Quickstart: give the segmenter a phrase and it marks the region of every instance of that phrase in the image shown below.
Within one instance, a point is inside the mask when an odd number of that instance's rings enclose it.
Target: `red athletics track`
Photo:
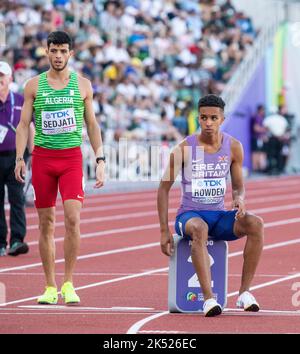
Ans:
[[[6,302],[0,306],[0,333],[300,333],[300,325],[300,177],[285,177],[247,182],[247,209],[254,211],[265,219],[265,249],[253,283],[253,292],[261,305],[262,312],[252,314],[235,310],[236,291],[239,287],[244,239],[229,243],[229,262],[228,299],[227,308],[222,315],[216,318],[204,318],[202,314],[167,314],[167,273],[168,259],[160,253],[158,220],[156,210],[156,191],[151,191],[93,196],[87,197],[82,214],[81,232],[82,236],[81,249],[74,277],[74,281],[82,300],[80,306],[66,307],[61,300],[57,306],[38,306],[35,299],[43,290],[43,274],[38,251],[38,233],[36,212],[33,208],[27,209],[28,230],[27,241],[30,245],[30,253],[16,258],[6,257],[0,258],[0,282],[6,287]],[[57,208],[56,244],[57,248],[57,283],[61,284],[63,272],[63,218],[61,202]],[[170,205],[170,221],[174,220],[175,213],[179,202],[180,190],[174,189],[171,194]],[[225,200],[230,201],[230,192]]]

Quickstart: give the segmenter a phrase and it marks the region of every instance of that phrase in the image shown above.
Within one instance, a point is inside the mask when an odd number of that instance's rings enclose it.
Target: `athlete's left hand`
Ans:
[[[104,185],[105,173],[105,162],[101,161],[97,164],[96,169],[96,185],[95,183],[94,188],[99,188],[103,186]]]
[[[23,160],[19,160],[21,161],[16,162],[14,173],[15,173],[15,177],[18,182],[25,183],[25,179],[26,169],[25,161]]]
[[[243,199],[239,197],[238,197],[233,200],[232,207],[233,209],[237,209],[237,212],[235,218],[236,220],[240,218],[245,216],[246,212],[245,204]]]

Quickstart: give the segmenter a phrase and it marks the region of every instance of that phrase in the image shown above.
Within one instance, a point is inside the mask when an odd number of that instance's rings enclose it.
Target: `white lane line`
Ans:
[[[147,216],[152,216],[157,215],[157,211],[156,211],[150,210],[152,211],[142,212],[133,212],[125,214],[121,214],[115,215],[90,218],[84,218],[80,220],[80,225],[87,224],[105,222],[109,221],[126,220],[127,220],[131,218],[137,219],[135,218],[143,218]],[[39,226],[38,224],[33,224],[35,225],[29,225],[26,230],[38,230]],[[55,228],[62,227],[64,227],[64,221],[60,221],[62,222],[56,222],[55,224]],[[170,212],[174,212],[173,213],[177,211],[177,209],[170,209]]]
[[[85,286],[77,287],[76,286],[75,290],[82,290],[91,288],[99,286],[113,283],[125,280],[137,278],[146,276],[161,272],[165,272],[168,271],[168,267],[166,268],[162,268],[149,271],[141,273],[137,273],[132,275],[116,278],[90,284]],[[38,296],[34,296],[29,298],[17,300],[0,304],[0,308],[8,305],[20,303],[34,300],[38,298]],[[60,293],[61,292],[57,293],[60,294]]]
[[[120,228],[116,229],[106,230],[98,232],[86,233],[81,235],[81,239],[98,237],[99,236],[103,236],[115,234],[125,233],[135,231],[140,231],[148,229],[151,229],[159,227],[159,224],[147,224],[149,225],[144,225],[125,228]],[[64,241],[64,237],[59,237],[55,238],[55,243],[61,242]],[[32,241],[27,243],[29,246],[38,245],[38,241]],[[270,222],[272,223],[267,223],[265,224],[265,228],[276,226],[278,226],[273,224],[275,223]],[[277,221],[280,223],[277,225],[283,225],[285,224],[285,220],[280,220],[282,221]],[[294,223],[295,219],[289,219]],[[296,219],[296,223],[297,221],[299,219]],[[1,269],[0,267],[0,271],[1,273]]]
[[[168,272],[168,267],[164,268],[162,268],[154,270],[152,270],[140,273],[133,274],[126,276],[112,279],[90,284],[85,286],[75,288],[76,290],[80,290],[94,287],[108,284],[125,280],[154,274]],[[1,304],[0,305],[1,306],[6,306],[10,304],[12,304],[30,301],[35,299],[39,296],[34,296],[36,297],[32,297],[18,300]],[[268,249],[290,245],[290,241],[285,242],[282,242],[266,246],[264,247],[268,247]],[[142,245],[145,246],[152,245],[151,248],[154,245],[159,245],[159,243],[153,243],[155,244]],[[233,256],[232,257],[241,255],[242,253],[238,252]],[[232,296],[236,293],[233,293],[228,295],[228,296]],[[295,277],[295,275],[291,275],[290,277]],[[117,250],[113,250],[115,254]],[[274,282],[269,282],[265,284],[272,283]],[[229,258],[230,256],[232,254],[229,254]]]
[[[287,275],[285,274],[255,274],[255,278],[277,278],[282,277]],[[240,278],[241,277],[241,273],[235,274],[230,273],[229,272],[228,277],[236,277]],[[295,274],[293,273],[289,272],[286,274]]]
[[[111,210],[115,210],[127,208],[141,207],[150,206],[156,206],[156,200],[150,200],[152,201],[147,200],[140,202],[129,202],[127,199],[126,203],[117,203],[110,205],[104,205],[92,207],[83,207],[81,214],[92,212],[106,211]],[[257,198],[248,198],[246,201],[247,204],[253,204],[287,200],[295,199],[299,200],[300,196],[300,193],[292,193],[290,194],[278,195],[261,198],[263,197]],[[171,195],[169,201],[170,206],[171,204],[179,201],[180,195],[175,198],[174,195]],[[38,216],[36,212],[32,213],[27,213],[26,215],[27,219],[36,218]],[[63,210],[56,210],[56,216],[65,215]],[[232,205],[231,204],[230,200],[224,204],[228,206]]]
[[[116,203],[111,205],[103,206],[103,205],[95,207],[83,207],[81,211],[81,215],[84,213],[94,212],[105,211],[123,209],[128,209],[139,207],[151,206],[155,206],[156,204],[156,200],[151,201],[135,202],[128,202],[128,199],[126,203]],[[33,218],[38,216],[37,213],[29,213],[25,215],[28,219]],[[56,212],[56,216],[60,215],[64,215],[64,211],[62,210],[57,210]],[[170,198],[170,203],[172,203],[178,201],[178,198]]]
[[[103,315],[107,316],[107,315],[111,316],[115,315],[119,316],[121,315],[125,316],[132,315],[145,315],[145,312],[123,312],[117,311],[115,312],[92,312],[88,313],[89,316],[96,316]],[[17,316],[24,315],[31,316],[40,315],[45,316],[45,312],[30,312],[26,311],[28,312],[2,312],[0,313],[3,317],[3,315],[8,315],[12,316],[17,315]],[[77,315],[86,317],[87,313],[83,312],[60,312],[56,311],[58,312],[49,312],[48,311],[47,316],[55,315],[53,316],[70,315]]]
[[[255,198],[247,199],[246,197],[246,206],[249,204],[253,204],[270,202],[287,200],[291,200],[294,199],[299,200],[300,193],[295,193],[291,194],[287,194],[281,195],[268,196]]]
[[[106,197],[103,195],[96,196],[92,195],[90,195],[85,198],[84,205],[85,206],[102,203],[111,202],[115,205],[117,202],[122,201],[120,202],[125,201],[124,205],[128,204],[128,202],[132,204],[132,200],[142,201],[145,200],[149,200],[149,198],[153,193],[153,197],[157,191],[158,190],[154,190],[150,192],[148,191],[142,191],[134,196],[131,196],[129,192],[128,195],[124,195],[120,196],[116,194],[112,194],[111,197]],[[60,198],[57,202],[56,205],[56,213],[62,211],[62,216],[63,214],[63,205]],[[31,217],[37,216],[37,215],[38,214],[35,212],[27,214]],[[5,209],[9,210],[9,204],[5,204]],[[175,189],[174,192],[176,192],[181,191]],[[107,205],[108,207],[111,205]]]
[[[290,245],[300,243],[300,238],[299,238],[291,240],[267,245],[266,244],[263,248],[263,250],[266,250]],[[229,258],[244,254],[243,253],[243,251],[236,251],[238,252],[233,252],[228,255],[228,259]]]
[[[126,333],[127,334],[137,334],[142,327],[146,324],[152,321],[165,315],[169,314],[169,311],[163,311],[163,312],[153,315],[152,315],[141,320],[132,325]]]
[[[259,312],[253,313],[249,312],[245,312],[243,309],[229,308],[224,308],[223,311],[222,316],[226,315],[231,316],[236,315],[234,316],[238,316],[242,315],[247,316],[251,315],[256,317],[259,316],[277,316],[298,317],[300,316],[300,312],[299,310],[293,311],[285,310],[279,311],[281,310],[262,310],[262,308]],[[144,334],[149,334],[153,333],[154,334],[159,333],[164,334],[171,333],[169,334],[175,333],[173,334],[180,333],[191,333],[190,331],[188,332],[177,331],[155,330],[141,330],[137,333]],[[194,314],[184,314],[192,316]],[[198,312],[195,316],[199,316]],[[194,333],[199,333],[197,332],[191,332]],[[132,334],[137,334],[133,332]]]
[[[78,273],[73,273],[74,276],[112,276],[131,275],[136,273],[120,272],[116,273],[112,272],[104,272]],[[8,272],[8,273],[4,275],[21,276],[44,276],[44,273],[42,272]],[[64,273],[62,272],[56,272],[55,274],[58,276],[64,276]]]
[[[101,252],[77,257],[78,260],[101,256],[111,254],[122,252],[131,251],[137,249],[143,248],[143,245],[140,246],[135,246],[124,249],[127,251],[121,251],[125,248],[103,252]],[[300,222],[300,218],[293,218],[291,219],[286,219],[268,223],[265,223],[265,228],[275,227],[288,224]],[[14,270],[27,269],[43,265],[40,261],[39,263],[30,264],[16,267],[6,268],[0,268],[0,273],[2,273]],[[80,238],[95,237],[102,235],[106,235],[110,232],[115,233],[124,232],[124,229],[116,229],[114,230],[103,231],[96,233],[84,234]],[[139,229],[142,230],[147,229],[158,228],[160,224],[150,224],[142,226],[130,228],[130,231],[135,231]],[[159,243],[154,243],[150,244],[146,244],[145,247],[154,247],[159,245]],[[55,263],[60,263],[64,262],[64,259],[60,259],[55,261]],[[286,241],[289,242],[293,242],[298,243],[297,239],[292,241]],[[238,255],[242,254],[242,250],[236,253]],[[126,232],[129,231],[127,227]],[[134,248],[139,247],[141,248]]]
[[[148,200],[150,196],[157,194],[157,188],[153,188],[152,190],[143,191],[130,193],[130,192],[122,195],[114,194],[113,193],[109,196],[103,195],[94,196],[89,196],[85,201],[85,205],[91,205],[100,203],[110,202],[125,201],[127,202],[124,206],[128,205],[128,201],[137,200]],[[247,196],[251,196],[261,194],[261,192],[268,193],[272,193],[274,189],[278,189],[280,186],[280,190],[285,189],[291,190],[290,189],[292,185],[298,185],[299,183],[298,179],[292,180],[287,179],[283,180],[277,180],[273,183],[268,180],[268,189],[264,188],[263,182],[261,180],[252,182],[246,182]],[[57,204],[57,215],[63,215],[62,204],[60,199]],[[285,195],[279,195],[277,199],[275,196],[275,199],[266,197],[266,201],[271,200],[287,199]],[[173,191],[173,195],[180,197],[180,189],[176,187]],[[37,217],[37,213],[28,213],[28,218]],[[9,204],[5,205],[6,209],[9,209]],[[288,185],[281,185],[284,183],[288,183]],[[108,205],[104,207],[110,208],[110,205]],[[116,206],[112,206],[113,210]],[[231,192],[229,187],[228,192]],[[294,199],[299,198],[295,196]],[[293,196],[291,193],[291,199]],[[293,194],[295,195],[296,190]]]
[[[152,308],[138,307],[137,307],[111,307],[112,310],[117,311],[117,310],[122,311],[128,311],[139,310],[152,311],[156,309]]]
[[[272,222],[265,223],[264,228],[273,227],[285,225],[296,223],[298,223],[300,222],[300,218],[292,218],[290,219],[285,219]]]
[[[112,273],[106,272],[108,273],[101,272],[103,273],[73,273],[74,276],[87,276],[85,277],[95,276],[99,277],[100,276],[121,276],[132,275],[136,273]],[[34,272],[20,272],[16,273],[12,272],[9,272],[5,274],[6,278],[8,276],[26,276],[24,277],[33,276],[44,277],[44,273],[40,272],[32,273]],[[284,274],[256,274],[255,277],[258,278],[276,278],[284,276]],[[159,276],[157,277],[164,276],[162,277],[168,276],[168,272],[164,272],[166,273],[153,274],[153,276]],[[229,273],[227,277],[239,277],[239,279],[241,275],[240,273],[236,274]],[[64,276],[64,273],[56,273],[57,276]],[[288,274],[295,274],[290,272],[289,272]]]
[[[138,246],[123,248],[102,252],[84,255],[77,258],[77,260],[84,259],[92,258],[101,256],[113,254],[136,250],[145,248],[154,247],[159,245],[158,241],[157,243],[151,243]],[[290,219],[286,219],[268,223],[265,224],[265,228],[275,227],[292,223],[296,223],[300,222],[300,218],[294,218]],[[0,273],[4,273],[6,272],[24,269],[34,268],[35,267],[42,266],[42,262],[30,264],[15,267],[7,268],[0,268]],[[106,234],[110,231],[114,233],[117,231],[119,233],[123,229],[116,229],[114,230],[109,230],[106,232],[104,231],[97,233],[82,235],[81,238],[96,237],[101,235]],[[130,228],[130,231],[135,231],[139,229],[142,230],[151,228],[158,228],[160,224],[150,224],[134,228]],[[295,240],[287,241],[279,244],[285,245],[287,242],[298,243],[298,239]],[[64,262],[63,258],[55,261],[55,263],[59,264]],[[235,255],[239,255],[243,253],[242,251],[238,251]],[[278,247],[275,243],[273,247]],[[272,247],[267,245],[264,247]],[[229,253],[229,257],[232,257]],[[128,228],[125,230],[128,231]]]
[[[170,331],[156,330],[150,331],[152,330],[146,331],[146,330],[144,331],[139,331],[139,333],[144,334],[152,334],[150,333],[157,334],[178,334],[182,333],[183,334],[187,332],[174,331]]]
[[[100,236],[104,236],[117,234],[118,235],[122,233],[127,233],[139,231],[142,231],[150,229],[158,228],[160,224],[154,223],[156,224],[149,224],[137,226],[128,227],[124,228],[111,229],[97,232],[85,233],[81,234],[80,238],[82,239],[99,237]],[[64,241],[64,237],[56,237],[54,242],[60,242]],[[38,241],[32,241],[27,243],[29,246],[38,245]]]
[[[291,310],[273,310],[261,309],[260,308],[259,313],[255,313],[257,314],[261,313],[265,314],[280,314],[295,315],[300,316],[300,311],[298,310],[293,311]],[[246,312],[242,309],[234,308],[226,308],[222,311],[227,312],[231,312],[244,313]]]
[[[79,224],[86,224],[104,222],[108,221],[127,220],[133,217],[136,218],[140,218],[157,215],[157,210],[149,210],[151,211],[135,212],[130,212],[132,213],[114,215],[98,217],[90,218],[82,218]],[[283,205],[272,207],[252,209],[249,209],[250,212],[264,214],[278,211],[291,210],[300,208],[300,203],[291,204]],[[27,230],[36,230],[39,228],[38,224],[28,225]],[[55,227],[64,227],[64,221],[60,221],[55,223]],[[169,208],[169,213],[171,214],[177,212],[178,208]],[[229,207],[232,203],[226,203],[226,206]]]
[[[156,243],[150,243],[137,246],[135,246],[106,251],[89,254],[77,257],[77,260],[87,259],[92,258],[109,255],[116,254],[144,249],[145,249],[158,246],[161,243],[157,242],[154,242]],[[40,263],[28,264],[28,265],[9,268],[0,269],[0,273],[8,272],[12,270],[16,270],[34,268],[32,267],[42,266],[42,262],[38,262]],[[64,262],[64,258],[62,258],[55,261],[55,264],[63,263]]]
[[[140,218],[157,215],[157,210],[151,210],[149,211],[138,212],[134,211],[129,213],[105,216],[94,217],[90,218],[81,218],[80,224],[100,223],[101,222],[123,220],[127,220],[133,217],[136,218]],[[300,208],[300,203],[296,203],[294,204],[290,204],[264,208],[249,209],[250,212],[263,214],[268,213],[279,211],[289,210],[296,209]],[[27,230],[38,230],[39,226],[38,224],[27,225]],[[65,224],[64,221],[59,221],[54,224],[56,228],[60,227],[64,227]],[[169,214],[176,213],[178,209],[176,208],[169,208]],[[226,208],[231,206],[231,202],[226,202],[225,204]],[[263,200],[261,202],[265,203],[267,201]],[[300,198],[300,193],[299,196]]]
[[[284,211],[296,209],[300,208],[300,203],[294,203],[296,204],[291,204],[276,206],[263,208],[251,209],[248,211],[255,213],[267,213],[279,211]]]
[[[66,310],[71,312],[75,310],[78,311],[120,311],[118,312],[126,311],[124,312],[131,311],[135,311],[156,312],[154,308],[144,307],[85,307],[75,306],[51,305],[24,305],[22,306],[18,306],[18,308],[30,309],[34,310],[36,309],[41,310]],[[6,310],[8,308],[6,308],[2,310]],[[16,310],[18,309],[14,308],[12,308]]]
[[[294,279],[300,277],[300,273],[298,273],[284,277],[271,281],[267,282],[257,285],[251,287],[250,290],[252,291],[265,287],[277,284],[285,281]],[[239,293],[240,292],[236,291],[229,294],[228,293],[228,297],[230,297],[238,295]]]
[[[126,201],[126,202],[134,200],[148,200],[150,196],[157,194],[157,188],[153,188],[152,190],[149,190],[131,193],[131,192],[121,195],[116,194],[118,193],[113,193],[109,196],[103,194],[95,195],[90,195],[85,201],[85,205],[96,204],[100,202],[103,203],[107,202]],[[266,194],[274,192],[274,189],[278,190],[280,186],[280,190],[285,189],[290,190],[293,185],[299,186],[299,182],[296,178],[296,180],[291,181],[285,180],[289,183],[286,185],[281,185],[280,181],[274,181],[274,184],[268,180],[268,188],[266,188],[262,185],[261,181],[257,181],[252,184],[247,181],[246,184],[247,196],[251,196],[263,193],[267,193]],[[181,192],[179,188],[173,188],[173,196],[175,193],[179,197]],[[57,207],[63,207],[60,199],[57,204]],[[228,193],[232,192],[231,191],[229,183]],[[32,213],[31,215],[36,215]]]
[[[123,220],[127,220],[131,218],[142,218],[152,216],[157,216],[157,210],[150,210],[152,211],[140,212],[138,213],[134,212],[123,214],[113,215],[104,217],[86,218],[81,219],[80,224],[87,224],[104,222],[111,221]],[[249,209],[250,212],[261,214],[265,214],[275,212],[277,211],[292,210],[300,208],[300,203],[295,204],[291,204],[283,205],[272,207],[265,208]],[[39,228],[38,224],[35,224],[27,226],[27,230],[36,230]],[[60,227],[64,227],[64,221],[56,222],[55,225],[56,228]],[[176,208],[169,208],[169,215],[176,213],[178,209]],[[31,244],[36,244],[38,243],[34,240]],[[229,202],[227,206],[231,205]]]
[[[149,323],[150,322],[155,319],[163,316],[169,314],[169,311],[164,311],[160,313],[157,313],[159,314],[149,316],[135,323],[128,329],[127,334],[137,334],[144,325]],[[264,283],[254,286],[250,288],[251,291],[276,284],[282,282],[300,277],[300,273],[298,273],[291,276],[284,277],[276,280]],[[226,297],[230,297],[238,295],[238,291],[230,293]],[[242,309],[243,313],[245,312]]]

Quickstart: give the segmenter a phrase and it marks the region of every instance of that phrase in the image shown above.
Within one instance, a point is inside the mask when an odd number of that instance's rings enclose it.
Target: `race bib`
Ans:
[[[3,143],[8,131],[8,128],[7,127],[0,124],[0,144],[2,144]]]
[[[192,197],[194,201],[205,204],[212,204],[221,202],[224,198],[226,193],[226,178],[211,178],[209,179],[201,178],[199,179],[192,179]]]
[[[77,129],[76,121],[73,107],[57,111],[52,111],[48,112],[44,111],[42,113],[42,133],[48,135],[54,135],[68,133],[78,130]]]

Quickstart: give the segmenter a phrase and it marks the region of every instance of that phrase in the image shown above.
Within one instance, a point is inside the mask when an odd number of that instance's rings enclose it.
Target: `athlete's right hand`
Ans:
[[[94,186],[94,188],[99,188],[103,186],[104,185],[105,173],[105,163],[101,161],[101,162],[97,164],[96,169],[96,182]]]
[[[161,234],[161,240],[160,245],[161,243],[161,249],[164,254],[168,256],[172,256],[174,252],[174,242],[172,234],[171,234],[170,230],[166,230],[168,231],[162,231]]]
[[[15,168],[14,173],[15,171],[15,177],[18,182],[25,183],[25,179],[26,169],[25,161],[23,160],[16,162]]]

